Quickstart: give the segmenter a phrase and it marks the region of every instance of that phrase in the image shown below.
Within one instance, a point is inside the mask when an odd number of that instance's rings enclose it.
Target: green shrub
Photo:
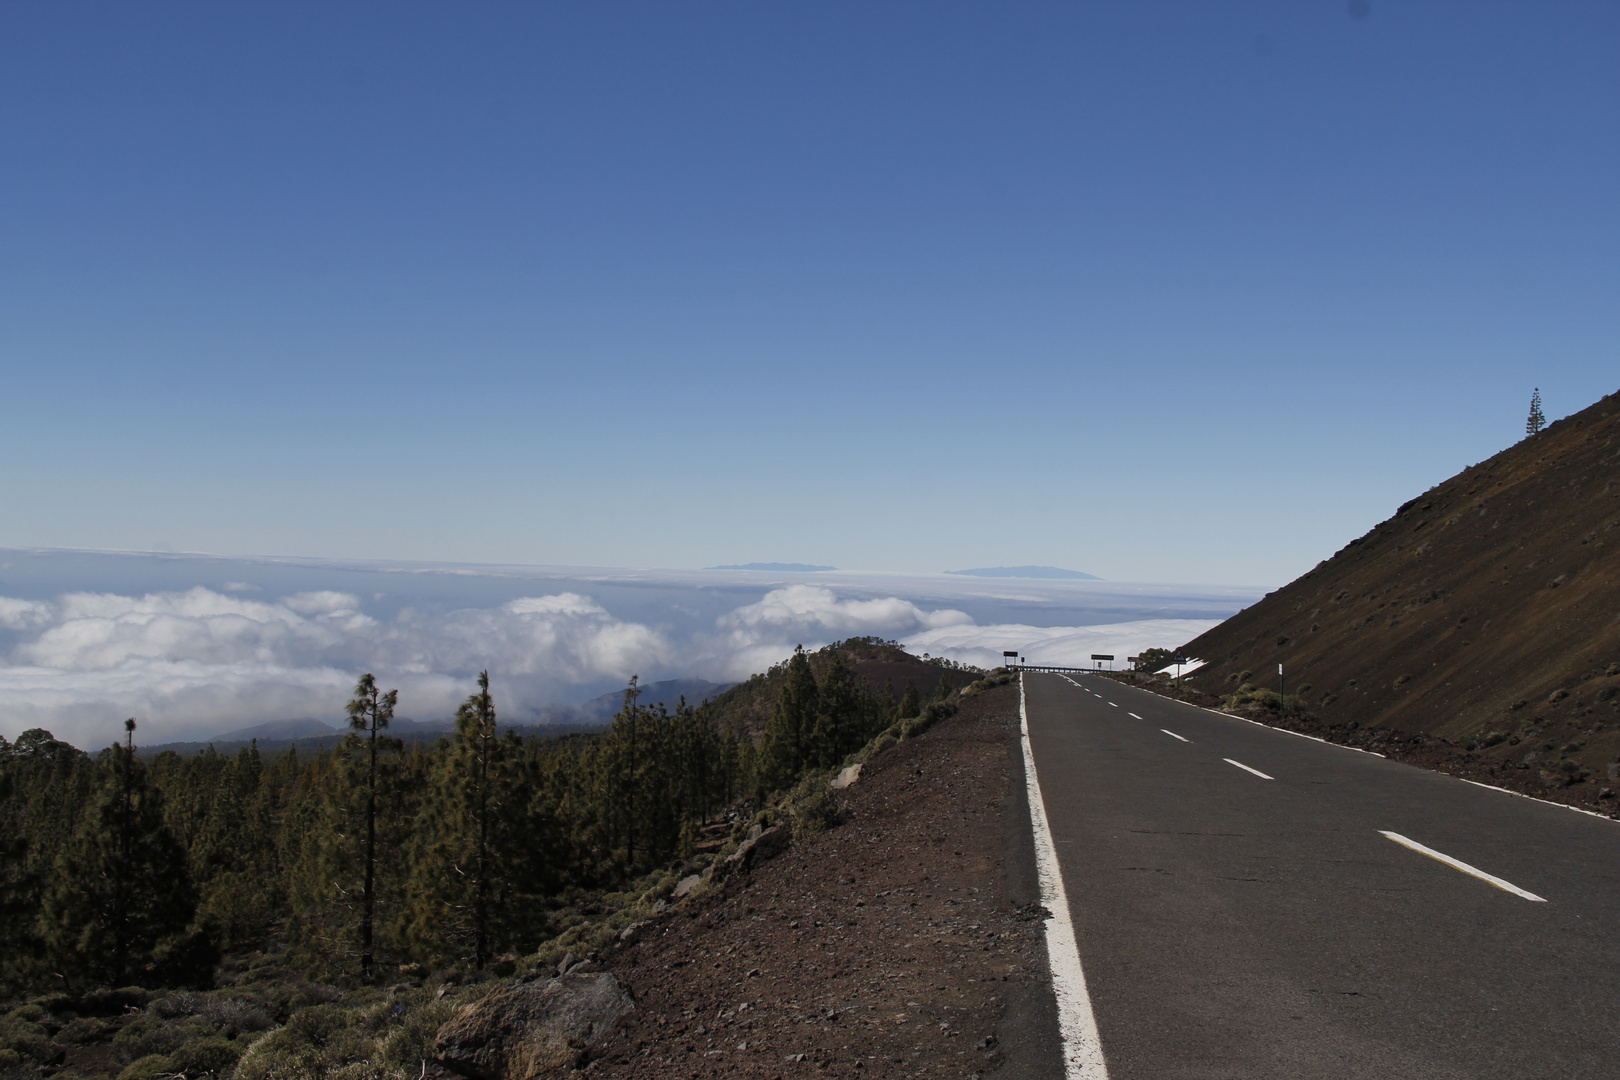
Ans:
[[[105,1021],[91,1017],[81,1017],[69,1023],[57,1034],[56,1039],[58,1043],[69,1045],[82,1045],[97,1042],[110,1027]]]
[[[114,1046],[122,1048],[133,1058],[161,1055],[166,1055],[187,1041],[188,1035],[177,1027],[148,1016],[143,1016],[135,1019],[119,1030],[112,1040]]]
[[[0,1048],[14,1051],[22,1057],[43,1064],[55,1055],[44,1027],[17,1017],[13,1014],[0,1021]]]
[[[40,1004],[31,1002],[18,1007],[7,1014],[7,1019],[13,1019],[30,1023],[36,1023],[45,1017],[46,1011]]]
[[[461,1006],[460,1002],[427,998],[423,1003],[406,1009],[399,1026],[390,1031],[382,1040],[376,1058],[380,1063],[396,1070],[405,1071],[419,1066],[422,1060],[431,1058],[434,1040],[439,1028],[451,1019]]]
[[[206,1077],[218,1078],[227,1076],[234,1069],[241,1054],[241,1048],[226,1039],[215,1037],[193,1039],[170,1056],[175,1071],[184,1073],[189,1080]]]
[[[1268,689],[1245,687],[1226,698],[1225,708],[1237,708],[1247,704],[1258,704],[1270,710],[1281,710],[1283,702],[1281,696]]]
[[[237,1066],[236,1080],[316,1080],[330,1076],[333,1068],[368,1057],[371,1042],[355,1025],[356,1018],[348,1011],[333,1005],[315,1005],[292,1015],[285,1026],[260,1038],[244,1053]]]
[[[793,836],[796,841],[834,827],[840,822],[842,814],[840,806],[826,779],[821,777],[819,786],[795,802],[793,817]]]
[[[68,994],[56,992],[34,998],[30,1004],[39,1006],[46,1013],[55,1014],[74,1010],[74,1001]]]
[[[169,1058],[162,1055],[150,1055],[138,1059],[125,1068],[118,1076],[117,1080],[153,1080],[160,1076],[173,1073],[175,1070]]]

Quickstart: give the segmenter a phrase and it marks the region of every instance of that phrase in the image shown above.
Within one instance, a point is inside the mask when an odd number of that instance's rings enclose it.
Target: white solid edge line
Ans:
[[[1509,789],[1472,780],[1462,777],[1452,776],[1466,783],[1490,790],[1504,793],[1546,805],[1560,808],[1611,822],[1615,820],[1608,814],[1592,811],[1577,807],[1542,799]]]
[[[1379,830],[1380,834],[1394,842],[1449,866],[1459,871],[1484,881],[1502,890],[1535,902],[1547,902],[1544,898],[1520,888],[1504,880],[1435,850],[1392,831]]]
[[[1275,778],[1249,766],[1230,758],[1222,758],[1227,763],[1233,765],[1258,777],[1269,780],[1274,780]]]
[[[1189,743],[1191,741],[1167,729],[1160,729],[1162,733],[1166,734],[1185,743]]]
[[[1387,755],[1373,751],[1334,742],[1322,738],[1259,722],[1240,715],[1194,705],[1195,709],[1228,719],[1235,719],[1268,729],[1307,739],[1329,746],[1352,751],[1387,760]],[[1541,798],[1505,788],[1441,772],[1440,775],[1448,775],[1465,783],[1566,810],[1607,821],[1616,821],[1611,815]],[[1179,704],[1189,704],[1161,695],[1154,696]],[[1143,690],[1147,694],[1153,691]]]
[[[1325,745],[1387,759],[1386,755],[1373,751],[1337,743],[1318,737],[1267,724],[1242,716],[1200,706],[1192,706],[1208,713],[1230,719],[1235,719],[1271,730],[1315,741]]]
[[[1107,1080],[1108,1075],[1096,1022],[1080,958],[1072,919],[1045,810],[1031,746],[1023,682],[1020,678],[1020,704],[1021,736],[1028,803],[1033,834],[1041,901],[1053,916],[1044,922],[1044,933],[1060,1029],[1066,1080]]]

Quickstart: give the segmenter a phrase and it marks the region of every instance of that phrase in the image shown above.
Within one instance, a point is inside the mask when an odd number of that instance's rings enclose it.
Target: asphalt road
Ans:
[[[1024,676],[1030,740],[1111,1078],[1528,1078],[1620,1077],[1620,825],[1172,701],[1103,678],[1030,673]],[[1387,830],[1542,899],[1529,900],[1389,839]]]

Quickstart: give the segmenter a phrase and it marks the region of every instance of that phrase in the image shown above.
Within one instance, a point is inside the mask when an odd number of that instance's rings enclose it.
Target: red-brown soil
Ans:
[[[630,986],[639,1004],[608,1042],[593,1052],[589,1071],[618,1077],[977,1076],[1003,1062],[1000,1031],[1007,1002],[1041,979],[1040,921],[1014,904],[1004,873],[1011,830],[1024,827],[1011,799],[1010,737],[1016,730],[1017,690],[1013,685],[969,698],[957,715],[869,760],[858,782],[841,794],[847,820],[833,829],[799,840],[785,852],[702,898],[678,907],[645,928],[635,943],[602,962]]]
[[[1430,735],[1475,752],[1488,776],[1525,772],[1584,806],[1613,781],[1611,768],[1620,758],[1620,396],[1611,395],[1407,502],[1390,518],[1306,574],[1184,646],[1209,663],[1188,681],[1204,693],[1229,693],[1242,683],[1278,690],[1277,664],[1284,663],[1288,689],[1329,727]]]

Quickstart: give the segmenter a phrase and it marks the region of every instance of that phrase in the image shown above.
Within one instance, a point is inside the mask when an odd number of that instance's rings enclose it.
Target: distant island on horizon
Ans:
[[[831,566],[797,563],[755,562],[757,563],[720,565],[704,568],[711,570],[735,570],[777,572],[818,572],[833,571],[839,568]]]
[[[944,572],[951,575],[990,578],[1060,579],[1081,580],[1103,580],[1097,576],[1081,572],[1061,568],[1040,566],[1018,566],[1016,567],[996,567],[972,569]]]

